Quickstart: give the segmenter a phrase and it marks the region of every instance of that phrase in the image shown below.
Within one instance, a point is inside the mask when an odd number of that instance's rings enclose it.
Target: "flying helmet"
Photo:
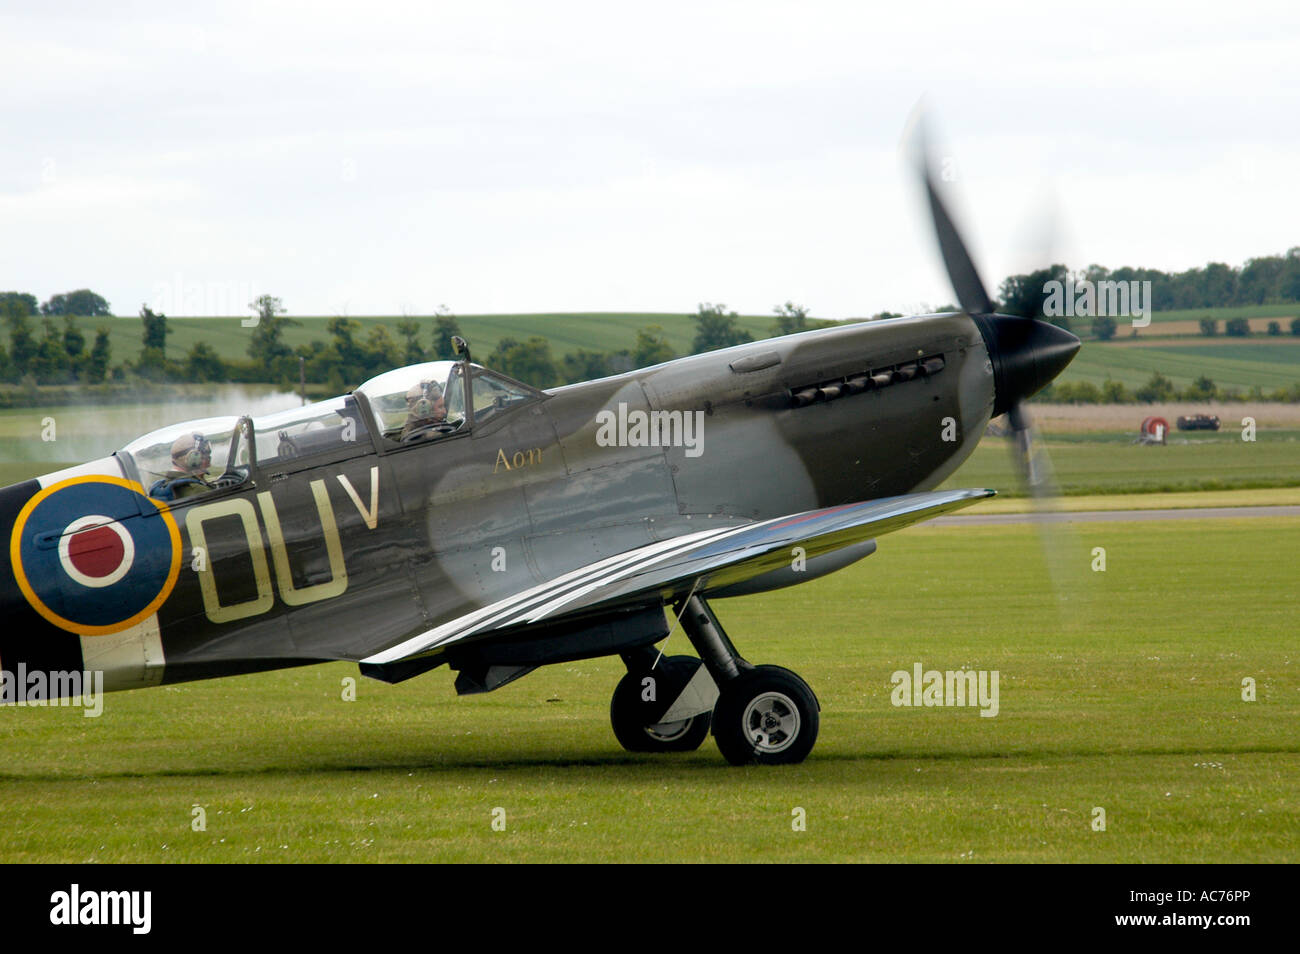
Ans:
[[[173,443],[171,449],[171,459],[176,470],[195,476],[205,473],[211,465],[211,444],[206,437],[198,433],[180,435]]]
[[[434,414],[434,404],[443,398],[443,392],[441,386],[435,381],[426,380],[412,385],[406,395],[407,404],[411,414],[416,419],[432,418]]]

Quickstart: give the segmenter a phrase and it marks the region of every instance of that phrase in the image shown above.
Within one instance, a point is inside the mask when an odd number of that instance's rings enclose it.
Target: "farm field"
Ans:
[[[1236,317],[1244,317],[1250,320],[1254,329],[1256,320],[1263,321],[1266,327],[1267,320],[1272,319],[1282,321],[1284,331],[1288,323],[1284,320],[1300,315],[1300,303],[1290,302],[1277,304],[1232,306],[1161,311],[1152,313],[1152,325],[1179,322],[1189,323],[1194,330],[1198,327],[1199,320],[1207,317],[1220,321]]]
[[[456,698],[445,669],[392,687],[361,679],[355,703],[342,701],[340,686],[357,669],[344,663],[106,696],[97,720],[74,708],[0,709],[0,860],[73,862],[564,861],[1294,862],[1300,819],[1300,683],[1293,626],[1300,603],[1293,582],[1300,518],[1093,524],[1076,541],[1078,563],[1058,594],[1050,590],[1032,526],[916,528],[882,539],[879,553],[837,574],[789,590],[716,603],[719,615],[748,659],[795,668],[816,689],[822,706],[821,741],[801,766],[735,769],[725,764],[709,739],[696,754],[639,757],[620,750],[608,727],[608,699],[622,667],[616,658],[550,666],[487,696]],[[975,708],[904,708],[891,705],[891,674],[920,663],[927,668],[998,670],[999,712],[987,719]],[[1089,547],[1107,547],[1109,570],[1088,572]],[[195,805],[206,812],[206,832],[190,829]],[[679,631],[665,643],[670,653],[690,649]],[[1257,702],[1241,698],[1245,678],[1256,680]],[[1106,810],[1106,831],[1091,830],[1096,807]],[[792,811],[806,813],[806,831],[792,831]],[[494,808],[504,812],[505,831],[491,828]]]
[[[682,354],[689,353],[696,327],[690,314],[638,313],[591,313],[579,314],[457,315],[456,320],[479,360],[486,358],[503,336],[524,339],[535,334],[547,338],[556,359],[581,348],[604,352],[633,347],[637,330],[658,324],[672,347]],[[179,359],[198,341],[206,341],[225,360],[248,360],[247,350],[252,330],[242,326],[239,317],[168,318],[168,355]],[[115,361],[139,354],[142,325],[137,317],[104,318],[112,332],[111,339]],[[291,347],[308,344],[314,339],[329,342],[327,324],[332,316],[289,316],[302,324],[284,328],[283,339]],[[757,339],[770,337],[775,316],[741,316],[737,323]],[[384,324],[395,339],[400,316],[355,316],[362,329],[358,337],[363,341],[373,327]],[[427,348],[432,344],[433,317],[417,316],[421,326],[420,342]]]
[[[1139,330],[1138,336],[1130,337],[1126,320],[1121,322],[1117,337],[1127,345],[1141,345],[1154,340],[1167,340],[1170,336],[1191,338],[1191,343],[1214,343],[1226,340],[1230,343],[1243,339],[1225,336],[1224,324],[1220,321],[1217,336],[1202,336],[1199,319],[1194,319],[1156,322],[1153,314],[1152,326]],[[1290,317],[1285,316],[1274,319],[1254,318],[1247,319],[1252,335],[1267,336],[1270,322],[1275,321],[1280,325],[1280,336],[1290,336]]]
[[[1223,321],[1234,318],[1246,318],[1253,333],[1264,334],[1270,321],[1278,321],[1284,334],[1289,333],[1289,323],[1291,319],[1300,315],[1300,303],[1290,302],[1280,304],[1229,306],[1207,308],[1181,309],[1151,312],[1151,325],[1137,330],[1139,337],[1174,335],[1200,335],[1200,319],[1208,318],[1219,322],[1219,334],[1223,333]],[[1118,328],[1117,340],[1128,340],[1130,333],[1130,319],[1117,317]],[[1078,323],[1086,330],[1089,326],[1089,318],[1077,318]]]
[[[1300,486],[1300,430],[1259,431],[1255,442],[1242,442],[1239,428],[1215,432],[1174,432],[1167,446],[1146,446],[1133,443],[1136,428],[1131,432],[1058,433],[1045,430],[1041,436],[1062,495],[1133,494]],[[1023,496],[1007,439],[985,438],[965,463],[941,486],[948,487],[992,487],[1005,497]]]
[[[1267,390],[1291,386],[1300,380],[1300,338],[1217,339],[1205,344],[1172,341],[1148,342],[1135,347],[1118,340],[1106,343],[1086,340],[1075,358],[1058,379],[1061,383],[1087,380],[1099,386],[1109,378],[1120,382],[1131,389],[1141,386],[1157,371],[1169,378],[1180,388],[1188,387],[1199,376],[1208,376],[1218,387],[1233,387],[1245,392],[1257,385]]]
[[[1222,428],[1219,433],[1171,431],[1172,437],[1217,439],[1232,433],[1239,435],[1243,417],[1253,417],[1259,430],[1300,430],[1300,404],[1248,400],[1239,402],[1179,402],[1123,405],[1052,404],[1033,401],[1030,405],[1034,426],[1050,435],[1070,435],[1089,433],[1107,435],[1102,439],[1122,439],[1136,436],[1141,421],[1148,416],[1165,417],[1173,426],[1180,415],[1211,414],[1221,418]]]

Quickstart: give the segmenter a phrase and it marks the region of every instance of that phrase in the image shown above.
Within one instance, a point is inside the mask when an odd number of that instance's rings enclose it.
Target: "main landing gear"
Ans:
[[[611,705],[611,720],[616,737],[626,750],[640,752],[690,751],[698,748],[711,727],[720,751],[732,765],[800,763],[814,747],[819,727],[819,704],[812,690],[796,673],[773,665],[754,666],[741,658],[703,598],[693,595],[681,610],[681,623],[701,659],[685,656],[659,657],[653,647],[623,655],[628,671],[615,690]]]

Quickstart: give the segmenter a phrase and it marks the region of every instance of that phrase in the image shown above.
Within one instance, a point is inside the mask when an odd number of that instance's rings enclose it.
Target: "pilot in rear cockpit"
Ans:
[[[184,434],[174,441],[171,448],[172,469],[150,487],[148,496],[162,500],[176,500],[210,491],[215,488],[205,477],[211,465],[211,443],[201,433]]]
[[[423,381],[410,387],[406,394],[408,413],[405,424],[398,439],[403,440],[413,433],[429,429],[434,425],[445,423],[447,415],[444,395],[441,387],[436,381]]]

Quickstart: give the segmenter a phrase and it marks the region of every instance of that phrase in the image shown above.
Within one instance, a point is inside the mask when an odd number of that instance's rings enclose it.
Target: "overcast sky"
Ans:
[[[173,314],[238,313],[258,293],[280,295],[291,314],[427,314],[443,303],[455,312],[692,310],[703,300],[758,314],[789,298],[828,318],[920,309],[952,300],[899,138],[923,93],[958,176],[958,210],[988,284],[1051,259],[1181,269],[1215,260],[1234,264],[1300,244],[1300,7],[1290,4],[1096,3],[1045,13],[1041,4],[689,3],[563,2],[255,3],[188,9],[186,4],[5,3],[0,14],[0,288],[48,295],[88,285],[126,316],[148,301]]]

